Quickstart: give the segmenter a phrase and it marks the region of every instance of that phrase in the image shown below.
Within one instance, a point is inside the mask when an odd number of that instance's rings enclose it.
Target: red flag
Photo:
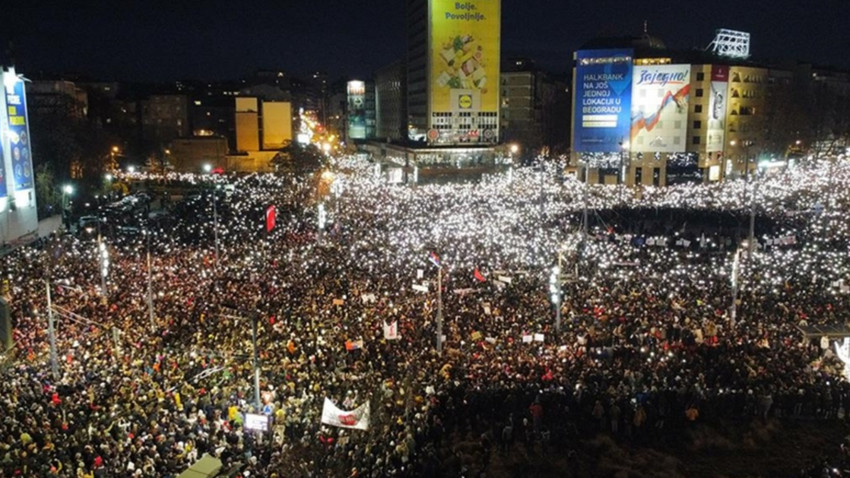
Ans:
[[[275,225],[276,213],[276,209],[274,205],[269,205],[266,211],[266,230],[268,234],[274,229]]]
[[[478,268],[477,267],[474,271],[474,278],[480,282],[485,282],[486,280],[485,276],[482,274]]]

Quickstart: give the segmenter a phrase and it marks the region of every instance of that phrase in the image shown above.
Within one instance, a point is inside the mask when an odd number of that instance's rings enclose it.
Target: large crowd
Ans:
[[[809,340],[802,329],[842,323],[850,295],[847,291],[850,164],[824,161],[748,181],[638,189],[583,184],[563,175],[557,164],[522,169],[464,184],[391,186],[375,175],[373,166],[352,158],[340,158],[329,176],[128,175],[125,179],[153,188],[187,183],[204,194],[173,206],[169,221],[142,221],[138,238],[108,236],[109,264],[106,291],[102,291],[97,244],[58,234],[1,258],[15,329],[15,346],[0,376],[0,477],[173,477],[206,453],[220,459],[233,476],[293,477],[482,476],[491,450],[520,443],[569,448],[572,441],[599,431],[650,443],[700,420],[806,416],[821,419],[844,419],[850,389],[829,339]],[[338,429],[320,423],[324,398],[347,410],[370,403],[369,430]],[[50,290],[55,321],[59,376],[50,373],[46,289]],[[561,328],[557,331],[548,280],[555,263],[561,267]],[[258,321],[261,404],[254,402],[252,320]],[[244,430],[246,413],[269,414],[273,419],[268,434]],[[438,273],[442,286],[444,350],[436,352]],[[755,210],[757,244],[747,244],[750,210]],[[274,228],[268,232],[264,218],[269,204],[278,210]],[[153,290],[154,324],[148,312],[148,274]],[[389,324],[396,324],[399,338],[384,335]],[[319,202],[328,215],[319,229]]]

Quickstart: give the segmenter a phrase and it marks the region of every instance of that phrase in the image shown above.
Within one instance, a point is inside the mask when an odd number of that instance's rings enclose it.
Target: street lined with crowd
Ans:
[[[850,297],[848,244],[850,164],[821,161],[773,175],[713,184],[634,188],[585,184],[563,175],[556,163],[489,176],[476,183],[437,185],[387,185],[364,160],[339,158],[331,173],[316,177],[128,174],[124,179],[149,186],[192,185],[203,194],[173,207],[171,221],[140,224],[144,232],[133,239],[109,240],[107,291],[101,291],[99,251],[92,242],[61,234],[1,258],[16,331],[14,355],[0,377],[0,476],[176,476],[205,453],[219,458],[235,476],[292,477],[347,476],[482,476],[493,453],[518,446],[575,449],[577,441],[599,432],[646,445],[672,438],[698,420],[804,417],[829,420],[844,419],[850,391],[832,341],[807,340],[800,328],[843,324]],[[350,430],[321,424],[325,397],[346,411],[370,403],[369,430]],[[50,373],[45,278],[57,317],[58,378]],[[561,264],[561,326],[557,331],[548,280],[554,264]],[[251,327],[257,317],[261,404],[255,405]],[[262,437],[244,429],[245,413],[270,414],[271,430]],[[443,351],[436,353],[437,308],[443,310]],[[148,252],[155,314],[151,325],[147,299]],[[747,243],[751,210],[755,210],[757,244]],[[275,228],[267,229],[266,212],[269,205],[276,207]],[[732,226],[714,220],[722,214],[732,217]],[[320,202],[328,220],[320,228]],[[444,290],[438,306],[437,274]]]

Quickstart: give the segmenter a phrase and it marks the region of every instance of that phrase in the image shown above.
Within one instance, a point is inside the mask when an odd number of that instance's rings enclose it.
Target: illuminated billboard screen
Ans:
[[[351,139],[366,139],[366,133],[365,91],[365,82],[353,80],[348,82],[347,86],[348,118],[348,137]]]
[[[630,123],[633,49],[619,49],[617,50],[581,50],[576,53],[576,63],[573,149],[578,152],[596,152],[603,153],[618,152],[629,139]]]
[[[494,0],[431,0],[430,5],[430,103],[432,112],[498,112],[500,45],[500,0]]]
[[[636,66],[633,72],[630,151],[639,152],[661,152],[676,153],[685,151],[687,131],[688,105],[690,86],[690,65],[655,65],[651,66]]]
[[[722,152],[724,148],[726,120],[727,90],[729,74],[729,67],[725,65],[712,65],[711,70],[711,83],[708,114],[706,151],[709,153],[716,152]]]
[[[6,136],[8,143],[8,151],[11,156],[12,173],[15,187],[15,191],[19,191],[33,188],[33,178],[30,142],[28,128],[24,86],[23,81],[12,73],[4,73],[4,77],[7,127]]]
[[[5,159],[3,151],[2,145],[0,145],[0,198],[6,197],[8,194],[6,183],[6,176]]]

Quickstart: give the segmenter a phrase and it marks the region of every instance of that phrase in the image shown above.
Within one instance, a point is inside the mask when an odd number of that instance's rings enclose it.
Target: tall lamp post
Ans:
[[[73,194],[74,189],[71,184],[67,184],[62,187],[61,205],[63,222],[65,223],[66,229],[70,230],[70,214],[68,210],[68,205],[67,200],[69,195]]]
[[[219,248],[218,229],[217,206],[217,189],[215,185],[212,189],[213,220],[214,244],[214,257],[216,270],[218,269],[219,263]],[[212,170],[212,165],[206,162],[203,166],[204,173],[210,174]]]
[[[146,245],[147,279],[147,301],[150,323],[152,330],[156,328],[155,321],[154,307],[152,289],[152,271],[151,264],[150,241],[151,233],[149,229],[146,232]]]
[[[556,332],[560,333],[561,319],[561,297],[562,293],[560,283],[560,278],[561,270],[560,266],[556,265],[551,268],[551,273],[549,277],[549,289],[551,302],[555,310],[555,326]]]

